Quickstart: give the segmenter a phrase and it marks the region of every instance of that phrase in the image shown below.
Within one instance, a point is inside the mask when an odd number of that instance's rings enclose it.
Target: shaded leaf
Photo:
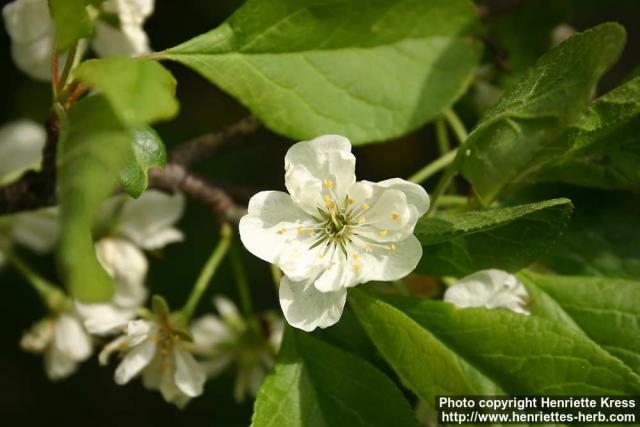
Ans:
[[[572,211],[571,201],[567,199],[554,199],[546,201],[517,206],[478,211],[445,213],[432,217],[425,217],[419,220],[415,232],[416,236],[423,245],[423,256],[415,271],[438,276],[461,276],[487,268],[496,268],[512,271],[517,271],[545,254],[565,229]]]
[[[145,191],[148,185],[148,170],[153,167],[162,167],[165,165],[167,156],[164,144],[155,130],[149,127],[135,129],[132,131],[133,147],[133,155],[129,158],[124,170],[120,175],[120,184],[130,196],[137,198]]]
[[[93,33],[93,23],[86,9],[86,0],[49,0],[49,6],[56,30],[56,34],[57,50],[60,52],[65,51],[82,38],[89,38]]]

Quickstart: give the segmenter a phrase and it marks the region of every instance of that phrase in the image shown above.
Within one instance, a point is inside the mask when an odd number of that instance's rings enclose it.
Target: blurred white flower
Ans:
[[[129,322],[123,335],[108,344],[100,354],[99,358],[102,365],[106,364],[111,353],[117,351],[123,353],[123,358],[115,372],[115,382],[120,385],[125,384],[141,373],[145,387],[160,391],[166,401],[173,403],[180,407],[184,407],[192,398],[202,394],[206,376],[204,371],[188,350],[181,334],[170,326],[169,321],[164,321],[137,320]]]
[[[70,375],[76,370],[79,363],[89,358],[92,352],[92,345],[91,338],[82,326],[78,318],[71,312],[65,312],[46,318],[33,325],[30,331],[23,336],[20,343],[21,347],[26,351],[37,353],[44,353],[45,370],[49,378],[53,380],[61,379]]]
[[[503,308],[525,315],[530,314],[526,307],[529,301],[529,295],[523,284],[513,275],[505,271],[494,269],[489,269],[476,272],[459,280],[447,289],[444,295],[444,301],[463,308],[470,307]]]
[[[2,8],[5,25],[12,42],[11,49],[13,59],[17,67],[32,78],[39,80],[50,80],[52,72],[52,58],[55,35],[55,29],[48,6],[47,0],[15,0]],[[150,52],[148,39],[143,27],[144,22],[153,12],[155,0],[106,0],[98,6],[88,6],[91,16],[95,16],[93,46],[98,56],[104,57],[115,55],[133,56]]]
[[[19,69],[31,77],[38,80],[47,80],[51,78],[52,57],[55,34],[54,24],[50,16],[47,0],[16,0],[4,6],[3,13],[5,28],[11,39],[11,52],[14,62]]]
[[[261,192],[253,196],[249,202],[248,213],[240,222],[240,233],[243,244],[255,255],[278,266],[285,274],[280,285],[280,302],[286,319],[292,326],[308,331],[333,325],[339,320],[345,303],[347,288],[372,280],[388,281],[400,279],[410,273],[416,266],[422,254],[422,246],[412,233],[417,221],[428,210],[429,198],[422,186],[397,178],[375,183],[355,180],[355,161],[349,140],[339,135],[325,135],[310,141],[299,142],[290,148],[285,157],[285,183],[289,194],[276,191]]]
[[[111,16],[116,18],[118,26],[114,26],[109,19],[98,19],[95,23],[95,36],[93,42],[93,48],[99,56],[103,57],[117,55],[133,56],[148,53],[150,50],[148,38],[143,28],[145,20],[154,12],[154,0],[106,0],[101,5],[102,16],[107,18]]]
[[[40,167],[41,154],[46,140],[46,133],[43,127],[33,122],[26,120],[20,120],[4,125],[0,130],[0,184],[4,184],[16,179],[29,169],[36,169]],[[0,218],[0,238],[5,246],[16,242],[40,254],[50,251],[57,241],[59,230],[57,216],[57,208],[49,208],[36,211],[26,212]],[[0,250],[0,265],[4,262],[4,257]]]
[[[104,335],[118,331],[136,316],[137,309],[143,305],[147,297],[148,292],[144,284],[148,268],[148,263],[143,253],[131,243],[123,239],[117,238],[103,238],[95,244],[97,257],[105,269],[114,279],[115,287],[115,293],[113,299],[108,303],[90,304],[75,302],[76,308],[83,321],[86,328],[91,334]]]
[[[252,329],[231,301],[226,298],[219,296],[213,299],[219,316],[208,314],[194,321],[191,328],[194,341],[191,346],[195,355],[205,360],[201,363],[208,377],[215,377],[225,369],[233,365],[237,370],[237,374],[234,389],[234,398],[239,402],[243,401],[248,396],[255,396],[267,372],[273,365],[281,343],[284,329],[284,321],[270,313],[266,313],[261,322],[262,330],[258,332]]]

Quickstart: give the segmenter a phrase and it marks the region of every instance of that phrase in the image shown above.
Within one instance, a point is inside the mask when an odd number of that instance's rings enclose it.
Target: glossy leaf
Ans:
[[[148,170],[153,167],[162,167],[165,165],[167,156],[164,144],[155,130],[149,127],[135,129],[132,131],[133,147],[133,155],[129,158],[124,170],[120,175],[120,184],[130,196],[137,198],[145,191],[148,185]]]
[[[640,378],[627,366],[574,326],[536,316],[524,316],[507,310],[478,308],[461,309],[444,302],[403,297],[373,296],[359,289],[353,289],[350,293],[350,302],[358,318],[380,352],[413,392],[429,405],[437,395],[498,394],[526,395],[531,394],[573,395],[590,394],[637,394],[640,390]]]
[[[93,32],[93,23],[86,9],[86,0],[49,0],[49,6],[56,30],[57,51],[61,52],[66,50],[81,39],[90,37]]]
[[[577,121],[599,79],[619,57],[625,42],[625,31],[620,25],[609,23],[600,25],[570,38],[540,58],[534,67],[529,70],[518,83],[514,85],[496,105],[488,111],[469,137],[457,159],[460,170],[473,185],[477,195],[483,204],[489,204],[507,187],[516,183],[538,166],[551,159],[562,155],[569,147],[567,139],[562,137],[567,128]]]
[[[345,352],[310,335],[287,327],[276,366],[261,388],[255,404],[252,426],[344,426],[415,426],[416,422],[410,407],[402,394],[388,378],[367,362],[349,353]]]
[[[270,128],[291,138],[308,139],[326,133],[341,133],[357,144],[384,140],[404,134],[432,119],[453,104],[469,84],[481,52],[481,44],[468,37],[477,27],[476,13],[472,3],[466,0],[316,0],[301,2],[297,0],[249,0],[218,28],[159,54],[159,57],[178,61],[192,68],[239,100]]]
[[[155,62],[132,58],[115,56],[103,59],[96,59],[85,61],[76,68],[74,72],[75,78],[87,85],[96,89],[107,98],[123,121],[132,126],[141,126],[152,122],[172,118],[178,111],[178,105],[175,95],[176,82],[172,75],[163,67]]]
[[[567,199],[554,199],[547,201],[517,206],[478,211],[445,213],[432,217],[425,217],[418,221],[415,233],[423,246],[423,256],[416,271],[439,276],[462,276],[485,268],[496,268],[512,271],[517,271],[539,258],[547,252],[565,229],[572,211],[571,201]]]

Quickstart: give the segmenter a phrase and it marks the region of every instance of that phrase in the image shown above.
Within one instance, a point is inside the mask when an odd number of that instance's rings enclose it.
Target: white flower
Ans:
[[[504,308],[525,315],[530,314],[526,308],[529,298],[527,290],[517,277],[505,271],[494,269],[490,269],[477,272],[463,278],[448,288],[444,295],[444,301],[463,308],[468,307]]]
[[[102,14],[116,16],[120,27],[115,27],[105,20],[98,19],[95,23],[95,37],[93,41],[93,47],[97,54],[103,57],[117,55],[133,56],[148,53],[150,50],[148,38],[143,28],[144,21],[154,12],[154,0],[108,0],[101,3]]]
[[[275,356],[279,350],[284,328],[283,320],[267,313],[263,318],[261,324],[265,330],[258,333],[250,328],[246,320],[241,316],[233,302],[223,297],[217,297],[213,300],[220,316],[206,315],[194,321],[191,329],[194,341],[192,346],[194,354],[205,359],[202,365],[209,377],[216,376],[232,364],[237,368],[237,375],[234,388],[234,398],[239,402],[243,401],[248,395],[255,396],[267,372],[275,362]]]
[[[0,181],[0,185],[13,181],[29,169],[37,169],[40,165],[41,155],[46,139],[46,133],[43,127],[33,122],[25,120],[20,120],[4,125],[0,130]],[[59,232],[57,216],[58,209],[54,207],[31,212],[26,212],[0,218],[0,237],[8,244],[15,242],[24,246],[40,254],[50,251],[57,241]],[[4,257],[0,252],[0,264],[2,264]]]
[[[49,379],[56,380],[69,376],[76,370],[78,363],[88,359],[92,352],[92,342],[89,336],[73,313],[66,312],[45,319],[35,324],[30,331],[23,336],[20,343],[23,350],[38,353],[44,353],[45,369]]]
[[[117,238],[103,238],[95,244],[96,252],[99,261],[114,280],[115,286],[115,293],[113,298],[109,303],[89,304],[75,302],[76,308],[79,314],[83,319],[84,325],[90,333],[98,335],[105,335],[116,331],[120,329],[136,316],[136,309],[142,306],[147,296],[147,290],[144,284],[148,268],[148,263],[143,253],[131,243],[123,239]]]
[[[166,401],[173,403],[180,407],[184,407],[190,399],[202,394],[206,374],[187,349],[181,335],[170,327],[167,321],[159,322],[144,320],[129,321],[124,335],[109,343],[100,354],[99,358],[102,365],[106,364],[111,353],[118,350],[125,354],[115,372],[115,382],[120,385],[125,384],[138,375],[142,374],[143,382],[146,388],[159,390]]]
[[[338,135],[325,135],[310,141],[299,142],[290,148],[285,157],[285,183],[289,194],[276,191],[259,192],[249,201],[248,214],[240,221],[240,233],[242,241],[249,251],[260,258],[277,265],[285,274],[280,285],[280,302],[286,318],[291,325],[306,331],[335,324],[340,318],[346,298],[347,288],[369,281],[388,281],[400,279],[410,273],[416,266],[422,254],[421,245],[412,234],[417,221],[428,209],[429,197],[421,186],[399,179],[391,179],[375,183],[355,180],[355,161],[349,140]]]
[[[3,15],[6,29],[12,41],[11,52],[14,62],[19,69],[34,79],[47,80],[51,78],[52,57],[55,34],[54,26],[49,12],[47,0],[16,0],[4,6]]]
[[[55,39],[55,27],[48,6],[47,0],[16,0],[3,7],[4,24],[12,42],[11,48],[12,56],[17,67],[32,78],[45,81],[51,79],[53,46]],[[88,6],[92,16],[97,16],[94,22],[94,32],[93,47],[97,54],[102,57],[117,55],[133,56],[150,52],[148,39],[143,27],[144,21],[152,14],[154,7],[154,0],[106,0],[96,9],[92,6]],[[113,26],[111,17],[116,19],[118,26]]]

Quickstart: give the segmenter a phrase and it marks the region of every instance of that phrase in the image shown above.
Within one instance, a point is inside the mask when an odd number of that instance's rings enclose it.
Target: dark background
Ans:
[[[44,374],[41,357],[21,352],[18,343],[22,333],[45,313],[31,288],[8,267],[0,273],[1,296],[0,309],[0,424],[9,425],[19,421],[21,425],[127,425],[144,426],[201,424],[231,426],[249,425],[252,403],[237,404],[232,397],[233,371],[207,383],[204,395],[193,400],[183,412],[164,402],[159,393],[147,391],[136,379],[124,387],[113,383],[113,367],[99,367],[95,356],[81,366],[76,375],[52,384]],[[628,31],[627,49],[621,61],[604,79],[599,89],[601,93],[616,86],[638,63],[640,32],[640,1],[634,0],[536,0],[523,1],[478,1],[485,17],[487,49],[483,63],[493,64],[492,82],[499,86],[508,86],[517,75],[549,47],[549,32],[556,24],[566,22],[581,30],[605,21],[619,21]],[[154,293],[165,295],[171,305],[179,306],[183,303],[200,269],[216,242],[216,225],[208,211],[196,202],[190,202],[179,226],[185,233],[186,241],[149,256],[151,262],[148,283]],[[188,69],[172,63],[166,63],[177,79],[181,111],[174,121],[156,126],[168,147],[203,133],[215,130],[246,115],[247,111],[234,100]],[[196,166],[197,171],[216,180],[241,185],[251,190],[283,188],[283,156],[291,141],[261,129],[248,142]],[[217,26],[242,2],[232,0],[196,1],[156,0],[156,9],[146,26],[153,49],[162,50]],[[373,180],[410,175],[437,155],[432,129],[428,126],[398,141],[356,149],[359,177]],[[10,58],[9,40],[4,29],[0,32],[2,103],[0,110],[0,124],[22,117],[44,122],[50,102],[50,90],[48,84],[32,81],[15,69]],[[243,252],[243,259],[248,270],[255,305],[258,309],[277,308],[277,301],[267,265]],[[214,279],[210,293],[222,293],[237,300],[228,265],[224,264]],[[473,106],[472,95],[467,95],[457,108],[469,126],[476,122],[478,111]],[[52,259],[31,257],[24,253],[51,281],[56,278]],[[205,297],[199,311],[211,310],[210,298]],[[434,184],[426,182],[428,190]]]

